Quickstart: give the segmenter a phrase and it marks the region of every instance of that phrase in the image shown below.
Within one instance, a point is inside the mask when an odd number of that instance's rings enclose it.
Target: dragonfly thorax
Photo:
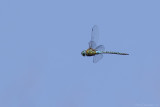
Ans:
[[[86,55],[89,56],[94,56],[96,54],[96,50],[95,50],[91,48],[90,48],[86,50]]]

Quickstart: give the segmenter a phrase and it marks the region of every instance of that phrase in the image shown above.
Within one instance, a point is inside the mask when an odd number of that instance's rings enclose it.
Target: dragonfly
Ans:
[[[97,25],[95,25],[92,27],[91,36],[91,40],[89,42],[89,48],[87,50],[83,50],[81,53],[82,56],[93,56],[93,63],[96,63],[103,58],[103,54],[111,54],[124,55],[128,55],[130,54],[117,52],[105,51],[105,49],[104,45],[99,45],[97,46],[98,41],[99,37],[99,30]]]

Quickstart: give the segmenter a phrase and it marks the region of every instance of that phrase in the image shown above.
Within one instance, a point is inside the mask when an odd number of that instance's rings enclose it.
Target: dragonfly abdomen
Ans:
[[[96,54],[101,54],[105,52],[102,51],[96,51]]]
[[[115,52],[108,51],[104,52],[102,52],[108,54],[112,54],[125,55],[130,55],[126,53]]]

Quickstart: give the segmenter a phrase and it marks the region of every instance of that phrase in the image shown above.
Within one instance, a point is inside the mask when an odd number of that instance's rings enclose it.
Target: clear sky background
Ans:
[[[160,0],[100,0],[21,0],[0,0],[0,107],[160,107]],[[95,24],[98,25],[100,34],[99,44],[103,44],[106,48],[107,51],[112,51],[125,52],[130,54],[129,56],[111,55],[105,55],[98,63],[94,64],[91,57],[85,57],[81,56],[81,51],[88,48],[88,43],[91,37],[91,29]]]

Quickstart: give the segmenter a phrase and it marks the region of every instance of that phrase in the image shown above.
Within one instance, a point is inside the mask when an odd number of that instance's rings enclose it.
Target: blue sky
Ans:
[[[80,1],[70,0],[6,0],[0,0],[0,7],[0,74],[0,106],[3,107],[146,107],[144,106],[160,107],[160,77],[160,56],[159,58],[160,51],[159,44],[160,36],[160,16],[159,12],[160,8],[160,1],[156,0],[136,0],[132,1],[124,0],[116,0],[112,1],[102,0],[78,0]],[[91,29],[95,24],[98,25],[100,34],[99,44],[103,44],[105,46],[107,51],[116,51],[129,53],[129,56],[111,55],[104,55],[103,59],[94,65],[92,57],[85,57],[81,56],[81,51],[88,48],[88,43],[91,37]]]

